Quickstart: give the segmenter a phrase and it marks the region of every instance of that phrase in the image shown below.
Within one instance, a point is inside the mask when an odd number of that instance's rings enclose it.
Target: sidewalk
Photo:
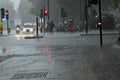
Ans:
[[[102,34],[105,35],[118,35],[119,32],[115,30],[111,31],[104,31],[103,29]],[[87,32],[89,33],[86,35],[99,35],[100,33],[100,31],[98,30],[92,30]],[[80,32],[81,34],[81,36],[85,36],[86,34],[85,30],[84,32]]]

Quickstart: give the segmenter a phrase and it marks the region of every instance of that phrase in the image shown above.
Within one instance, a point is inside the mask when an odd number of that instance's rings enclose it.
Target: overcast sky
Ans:
[[[14,10],[15,8],[16,12],[19,6],[20,0],[11,0],[12,3],[13,1],[14,6]]]

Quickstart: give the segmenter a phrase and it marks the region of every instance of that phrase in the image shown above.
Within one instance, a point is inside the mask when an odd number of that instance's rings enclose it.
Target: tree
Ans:
[[[84,22],[85,18],[84,11],[85,13],[84,9],[85,11],[85,0],[50,0],[50,15],[51,19],[54,19],[56,21],[61,21],[62,19],[60,17],[60,11],[62,7],[63,7],[65,11],[67,13],[67,17],[68,19],[72,19],[76,22],[74,23],[77,24],[81,21]],[[44,4],[46,8],[47,6],[47,0],[28,0],[32,2],[33,6],[31,10],[31,13],[35,15],[39,16],[40,12],[40,9],[43,8]],[[120,0],[108,0],[110,1],[106,0],[101,0],[102,4],[102,11],[107,11],[107,10],[112,8],[111,4],[112,5],[114,5],[115,2],[118,1],[120,2]],[[89,11],[87,12],[90,12],[90,8]],[[97,4],[96,7],[98,6]]]
[[[18,11],[20,17],[23,22],[35,22],[35,17],[31,14],[30,14],[32,6],[32,2],[31,4],[28,0],[21,0],[21,2],[18,9],[19,13]]]
[[[32,5],[30,13],[34,15],[39,16],[40,14],[40,10],[43,9],[44,5],[46,0],[28,0],[33,3],[32,4]]]
[[[106,30],[114,30],[115,28],[115,19],[113,15],[111,14],[106,14],[105,18],[104,16],[103,19],[103,29]]]
[[[114,8],[118,8],[119,6],[120,0],[114,0]]]
[[[0,8],[6,8],[4,9],[9,10],[9,12],[10,16],[9,14],[10,19],[12,19],[13,21],[14,17],[14,16],[16,13],[14,9],[12,1],[11,3],[10,0],[0,0]]]
[[[57,1],[60,5],[65,7],[66,6],[72,5],[71,4],[75,1],[73,0],[57,0]]]

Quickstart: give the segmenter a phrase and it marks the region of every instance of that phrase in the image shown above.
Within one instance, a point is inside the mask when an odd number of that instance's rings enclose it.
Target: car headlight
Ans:
[[[27,29],[23,29],[23,32],[27,31],[25,30]]]
[[[33,30],[34,29],[30,29],[31,33]]]

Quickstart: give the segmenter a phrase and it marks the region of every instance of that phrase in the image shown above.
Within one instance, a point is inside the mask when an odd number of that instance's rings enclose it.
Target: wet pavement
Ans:
[[[116,44],[117,39],[118,35],[104,35],[103,37],[104,43],[104,47],[100,49],[99,40],[99,35],[93,35],[95,36],[90,35],[84,36],[79,35],[84,33],[82,33],[77,32],[72,34],[70,33],[59,33],[55,32],[53,35],[49,33],[45,33],[44,38],[34,39],[25,39],[21,36],[19,37],[14,34],[13,35],[5,36],[0,37],[0,73],[0,80],[120,80],[120,63],[119,65],[120,59],[120,53],[119,55],[120,50],[120,46]]]

